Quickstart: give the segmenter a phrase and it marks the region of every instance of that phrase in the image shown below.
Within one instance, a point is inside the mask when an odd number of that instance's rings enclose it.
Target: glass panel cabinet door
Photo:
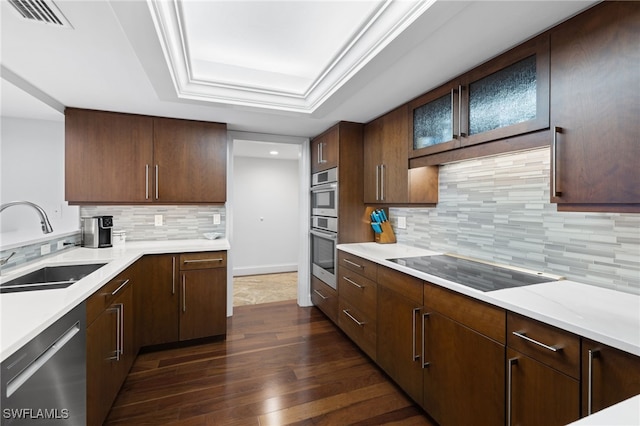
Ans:
[[[458,121],[459,94],[457,85],[448,84],[418,98],[410,103],[410,114],[409,114],[411,134],[409,156],[415,157],[453,149],[458,145]]]
[[[542,35],[465,74],[462,86],[461,147],[515,136],[549,127],[549,35]]]

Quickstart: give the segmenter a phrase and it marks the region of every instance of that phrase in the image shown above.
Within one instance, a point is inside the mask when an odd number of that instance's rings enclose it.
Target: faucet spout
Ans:
[[[45,211],[41,207],[34,203],[26,201],[14,201],[16,202],[11,202],[0,205],[0,212],[4,211],[6,208],[17,205],[25,205],[29,206],[33,208],[37,211],[39,215],[41,220],[42,230],[45,235],[54,231],[50,223],[47,215]]]

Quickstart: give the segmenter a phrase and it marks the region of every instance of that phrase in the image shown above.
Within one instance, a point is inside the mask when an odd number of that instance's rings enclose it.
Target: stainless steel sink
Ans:
[[[65,288],[69,286],[105,265],[107,263],[94,264],[72,265],[44,267],[4,283],[0,284],[0,293],[31,291],[49,289]]]

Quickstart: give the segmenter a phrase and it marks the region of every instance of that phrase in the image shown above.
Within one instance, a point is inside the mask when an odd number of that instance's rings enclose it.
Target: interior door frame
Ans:
[[[225,205],[226,213],[226,235],[231,247],[228,253],[227,262],[227,316],[232,316],[233,312],[233,223],[234,194],[233,181],[234,167],[233,154],[234,140],[243,140],[289,144],[296,144],[300,146],[299,174],[300,178],[299,187],[299,245],[300,251],[298,261],[298,272],[297,303],[301,307],[312,306],[310,291],[310,249],[309,245],[310,213],[310,179],[304,177],[310,176],[310,155],[309,138],[237,131],[227,131],[227,200]]]

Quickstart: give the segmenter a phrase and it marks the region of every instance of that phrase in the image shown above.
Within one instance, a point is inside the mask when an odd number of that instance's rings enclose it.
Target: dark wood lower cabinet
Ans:
[[[505,373],[504,368],[505,346],[490,339],[436,312],[428,312],[424,313],[424,350],[425,354],[424,383],[424,408],[441,426],[452,425],[476,425],[480,426],[504,424],[504,385]]]
[[[181,285],[180,328],[180,340],[189,340],[199,338],[226,334],[226,268],[217,268],[186,271],[181,271]]]
[[[582,348],[582,415],[586,416],[608,407],[640,393],[640,357],[636,356],[599,343],[583,339]]]
[[[544,425],[548,426],[559,425],[565,425],[577,420],[580,416],[580,385],[579,381],[527,356],[508,348],[507,353],[507,425]]]

